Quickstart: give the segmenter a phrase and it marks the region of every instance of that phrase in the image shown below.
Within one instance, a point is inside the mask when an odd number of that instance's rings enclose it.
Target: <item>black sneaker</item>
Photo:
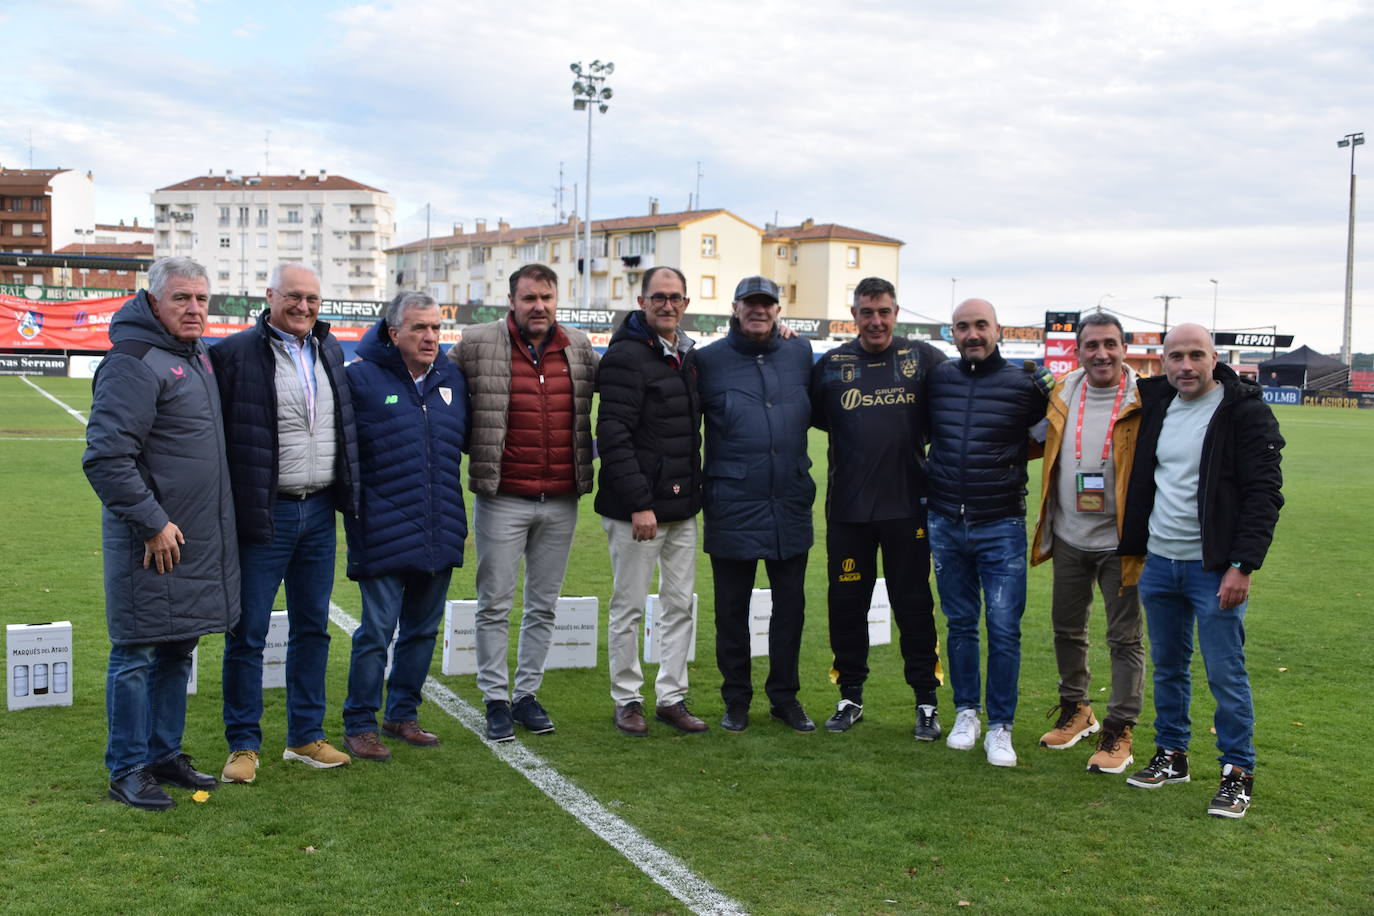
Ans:
[[[925,741],[935,741],[943,734],[939,721],[938,708],[932,704],[921,704],[916,707],[916,720],[912,735],[916,740]]]
[[[732,705],[727,707],[726,711],[721,720],[721,727],[728,731],[737,733],[744,732],[749,726],[749,711],[747,706]]]
[[[176,807],[174,800],[159,786],[157,781],[144,767],[109,783],[109,797],[132,807],[144,810],[165,810]]]
[[[486,705],[486,735],[489,740],[500,742],[514,740],[514,726],[510,704],[506,701],[489,701]]]
[[[1130,785],[1143,788],[1156,788],[1169,783],[1186,783],[1190,781],[1186,751],[1164,749],[1157,746],[1155,754],[1146,767],[1128,777],[1126,781]]]
[[[816,727],[813,721],[808,717],[800,703],[794,701],[786,705],[772,707],[770,711],[772,717],[778,719],[794,730],[800,733],[806,733],[813,732]]]
[[[1220,785],[1216,794],[1209,804],[1207,813],[1212,816],[1236,819],[1244,817],[1251,801],[1253,786],[1253,774],[1227,763],[1222,769]]]
[[[517,698],[511,710],[512,719],[534,734],[545,734],[554,732],[555,727],[546,711],[533,694]]]
[[[146,767],[146,771],[159,783],[189,790],[212,790],[218,786],[217,778],[195,770],[192,766],[189,755],[181,753],[169,759]]]
[[[833,732],[844,732],[848,730],[862,718],[863,706],[848,699],[843,699],[839,702],[836,712],[823,724],[827,730]]]

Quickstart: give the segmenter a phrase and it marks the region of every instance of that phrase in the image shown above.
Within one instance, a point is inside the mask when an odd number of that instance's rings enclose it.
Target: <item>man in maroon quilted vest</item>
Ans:
[[[477,682],[487,707],[487,738],[496,741],[512,740],[517,722],[536,735],[554,731],[554,724],[537,698],[554,629],[554,608],[561,588],[577,519],[577,499],[592,489],[592,439],[590,417],[597,356],[584,332],[557,324],[557,275],[543,264],[529,264],[510,274],[510,313],[501,320],[471,327],[448,353],[467,377],[471,402],[469,486],[475,495],[473,511],[477,558],[478,609],[476,616]],[[507,663],[509,622],[521,558],[525,561],[523,609],[513,690]]]

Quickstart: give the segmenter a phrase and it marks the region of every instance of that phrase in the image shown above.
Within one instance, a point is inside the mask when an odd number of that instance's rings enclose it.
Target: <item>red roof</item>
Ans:
[[[765,233],[765,240],[790,240],[799,241],[823,239],[838,239],[904,245],[901,240],[833,223],[827,224],[814,224],[805,228],[801,225],[789,227],[776,227]]]
[[[576,232],[580,236],[585,230],[583,223],[565,222],[535,226],[488,230],[419,240],[387,249],[388,252],[422,250],[431,247],[495,243],[509,244],[541,238],[570,237]],[[729,212],[721,208],[703,210],[683,211],[592,221],[592,233],[629,231],[683,225],[719,214]]]
[[[7,169],[0,166],[0,186],[32,186],[39,185],[46,186],[51,179],[57,175],[70,170],[64,169]]]
[[[76,243],[68,245],[56,250],[53,254],[65,254],[94,256],[98,255],[147,258],[154,255],[154,245],[149,242],[131,242],[127,243]]]
[[[341,176],[327,175],[322,179],[317,175],[308,174],[303,179],[298,175],[266,176],[257,175],[223,176],[200,176],[158,189],[162,191],[241,190],[245,189],[266,190],[361,190],[387,193],[381,190]]]
[[[135,225],[115,224],[95,224],[94,229],[104,231],[148,233],[151,234],[153,231],[152,227],[144,227]]]

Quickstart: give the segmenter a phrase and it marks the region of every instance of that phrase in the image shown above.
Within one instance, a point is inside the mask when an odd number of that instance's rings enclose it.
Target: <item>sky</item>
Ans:
[[[1045,310],[1112,309],[1131,330],[1158,330],[1170,295],[1169,322],[1199,321],[1224,330],[1276,328],[1326,353],[1340,349],[1351,156],[1335,142],[1374,123],[1374,4],[1339,0],[1165,0],[1133,3],[966,0],[955,2],[619,2],[257,2],[253,0],[0,0],[8,81],[0,102],[0,165],[92,170],[99,222],[151,218],[151,191],[213,170],[281,174],[327,170],[386,190],[397,199],[398,243],[424,238],[426,206],[436,236],[480,218],[521,226],[554,221],[561,165],[565,212],[585,193],[587,116],[572,109],[570,62],[614,61],[609,111],[593,115],[592,218],[646,214],[651,196],[667,211],[685,209],[700,182],[700,205],[725,208],[756,225],[834,222],[902,239],[899,302],[912,319],[947,320],[953,300],[975,296],[993,301],[1004,324],[1041,324]],[[1374,224],[1357,214],[1352,349],[1374,352]],[[1356,150],[1355,170],[1374,177],[1373,142]],[[1374,181],[1363,197],[1374,214]]]

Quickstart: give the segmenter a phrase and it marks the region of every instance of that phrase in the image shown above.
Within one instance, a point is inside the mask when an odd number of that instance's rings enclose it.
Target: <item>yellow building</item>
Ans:
[[[762,241],[761,273],[773,279],[785,293],[786,316],[802,318],[849,320],[855,286],[865,277],[878,276],[897,284],[900,249],[904,243],[897,239],[832,223],[820,225],[809,219],[797,226],[785,227],[767,226]]]

